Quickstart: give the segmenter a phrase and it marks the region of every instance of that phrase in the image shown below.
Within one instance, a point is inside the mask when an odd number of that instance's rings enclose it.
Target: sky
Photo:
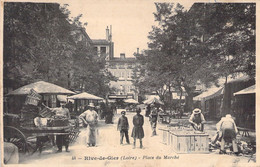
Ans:
[[[71,11],[71,17],[74,17],[80,14],[84,14],[81,19],[82,23],[86,22],[89,24],[85,27],[87,33],[91,39],[106,39],[106,27],[112,25],[112,40],[114,43],[114,56],[119,57],[121,53],[125,53],[127,57],[133,57],[133,53],[137,51],[137,47],[141,51],[147,48],[147,42],[149,41],[147,37],[149,32],[152,30],[152,25],[155,25],[153,12],[157,11],[154,4],[154,1],[150,0],[112,0],[100,0],[96,1],[84,0],[76,0],[63,3],[69,5],[68,9]],[[193,4],[189,2],[180,2],[185,8],[189,8]]]

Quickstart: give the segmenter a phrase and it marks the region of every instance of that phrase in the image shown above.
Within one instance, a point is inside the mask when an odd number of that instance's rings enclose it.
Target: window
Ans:
[[[101,47],[101,55],[105,55],[106,53],[106,47]]]
[[[124,64],[119,64],[119,69],[124,69],[124,67],[125,69]]]

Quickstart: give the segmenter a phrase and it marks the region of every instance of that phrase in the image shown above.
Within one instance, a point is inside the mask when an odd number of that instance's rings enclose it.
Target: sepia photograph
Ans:
[[[1,22],[1,92],[1,166],[118,166],[122,167],[135,166],[204,166],[208,167],[223,166],[258,166],[257,155],[257,105],[256,94],[257,88],[256,43],[257,3],[253,1],[236,2],[200,1],[108,0],[93,1],[89,0],[61,1],[21,1],[1,0],[0,18]]]

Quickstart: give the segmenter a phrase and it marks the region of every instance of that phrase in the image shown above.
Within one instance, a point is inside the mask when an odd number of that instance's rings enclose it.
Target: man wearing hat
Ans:
[[[129,145],[130,144],[129,139],[128,133],[129,127],[129,125],[127,117],[125,116],[126,112],[124,111],[122,111],[121,114],[122,116],[119,118],[117,126],[117,130],[121,131],[120,132],[120,142],[121,146],[123,143],[123,139],[125,134],[126,140],[126,141]]]
[[[152,103],[151,108],[151,113],[149,115],[149,119],[152,130],[152,135],[150,136],[154,136],[157,135],[156,130],[157,123],[158,113],[158,109],[159,111],[158,107],[155,107]]]
[[[200,109],[196,108],[197,109],[194,109],[191,116],[190,117],[189,121],[194,129],[194,130],[198,131],[202,131],[204,130],[204,126],[203,124],[205,123],[205,119]]]
[[[65,102],[61,102],[60,105],[62,106],[59,108],[57,108],[53,111],[55,111],[55,117],[59,118],[60,119],[64,119],[66,120],[71,118],[70,115],[70,114],[69,110],[65,107],[66,103]],[[68,150],[69,144],[69,136],[67,135],[57,135],[56,138],[56,144],[58,148],[58,151],[56,152],[62,152],[62,146],[64,145],[67,153],[68,152],[70,151]]]
[[[225,149],[225,143],[228,142],[232,142],[233,150],[234,153],[237,154],[238,154],[238,149],[236,141],[236,135],[238,132],[238,130],[234,121],[231,115],[229,114],[228,114],[220,120],[217,124],[217,128],[221,133],[222,131],[221,147],[220,152],[218,153],[223,154],[226,152]]]
[[[89,107],[89,109],[82,113],[79,117],[83,122],[84,124],[88,125],[87,128],[87,143],[89,147],[97,145],[96,144],[96,131],[98,120],[98,115],[96,111],[95,110],[94,111],[95,107],[93,103],[90,103],[88,107]]]

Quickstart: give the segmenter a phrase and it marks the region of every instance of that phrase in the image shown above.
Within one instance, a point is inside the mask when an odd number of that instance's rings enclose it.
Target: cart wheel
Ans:
[[[28,149],[27,145],[27,141],[25,135],[18,129],[14,127],[9,126],[5,126],[4,129],[4,142],[9,142],[14,144],[18,147],[19,151],[26,153],[27,149]]]

